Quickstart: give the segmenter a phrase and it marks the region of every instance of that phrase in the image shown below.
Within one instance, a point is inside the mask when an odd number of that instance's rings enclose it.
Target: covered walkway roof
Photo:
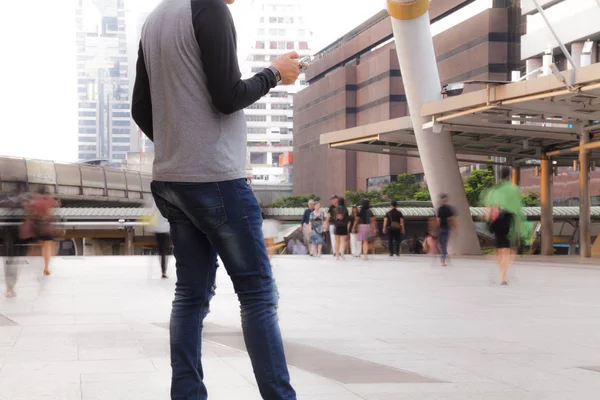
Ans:
[[[534,159],[541,159],[543,154],[551,154],[559,164],[570,165],[578,156],[579,135],[584,128],[592,133],[592,142],[596,139],[595,133],[600,131],[600,64],[563,72],[564,82],[554,75],[514,83],[504,82],[470,82],[487,85],[485,89],[424,104],[421,111],[422,115],[432,121],[429,125],[438,134],[451,134],[459,161],[473,161],[461,159],[460,155],[472,155],[506,157],[512,164]],[[403,117],[321,135],[321,143],[340,149],[418,157],[418,151],[410,117]],[[600,154],[590,153],[591,158],[600,159]],[[600,148],[600,140],[596,143]]]

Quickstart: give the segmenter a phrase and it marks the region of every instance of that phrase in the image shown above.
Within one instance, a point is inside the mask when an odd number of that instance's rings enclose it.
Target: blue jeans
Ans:
[[[209,311],[209,303],[215,292],[215,281],[218,253],[233,283],[240,304],[243,334],[258,386],[263,399],[274,400],[296,400],[296,394],[291,385],[277,315],[278,295],[263,237],[261,209],[251,189],[244,178],[232,181],[209,183],[190,183],[152,182],[151,188],[158,208],[163,216],[169,220],[176,264],[177,279],[170,324],[170,340],[172,373],[171,400],[204,400],[208,398],[207,390],[203,382],[204,374],[201,362],[201,341],[203,321]]]
[[[448,254],[449,229],[447,228],[440,228],[439,236],[441,251],[442,252],[441,257],[442,263],[446,263],[444,262],[446,261]]]

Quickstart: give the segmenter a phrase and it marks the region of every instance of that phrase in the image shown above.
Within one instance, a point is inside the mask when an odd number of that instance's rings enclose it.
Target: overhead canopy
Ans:
[[[424,104],[421,111],[422,115],[435,121],[437,134],[450,134],[460,162],[473,160],[460,159],[460,155],[469,155],[507,157],[510,163],[541,158],[543,153],[571,148],[579,144],[579,134],[584,126],[592,132],[600,130],[600,63],[576,70],[574,82],[569,88],[554,75],[514,83],[500,82],[488,82],[485,89]],[[321,134],[321,143],[338,149],[409,156],[419,156],[410,116],[394,119],[329,133]],[[564,152],[553,159],[565,165],[577,158],[577,153]],[[565,71],[564,75],[568,83],[571,73]],[[591,153],[592,158],[600,156]]]

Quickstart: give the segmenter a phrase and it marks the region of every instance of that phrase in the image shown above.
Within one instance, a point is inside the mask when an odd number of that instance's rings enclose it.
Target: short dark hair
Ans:
[[[504,180],[509,180],[511,175],[511,172],[509,168],[507,167],[503,167],[501,170],[501,179]]]
[[[445,201],[449,199],[447,198],[449,198],[447,194],[444,193],[440,195],[440,200]]]
[[[392,206],[390,207],[396,208],[398,206],[398,202],[396,200],[392,200],[390,204]]]

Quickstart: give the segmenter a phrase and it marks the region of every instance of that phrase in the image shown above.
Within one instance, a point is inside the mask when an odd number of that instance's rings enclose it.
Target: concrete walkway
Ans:
[[[572,269],[560,259],[520,261],[512,271],[510,287],[499,287],[492,259],[454,259],[449,268],[441,268],[427,258],[411,257],[336,261],[330,256],[319,259],[287,255],[273,260],[281,296],[280,317],[293,380],[300,400],[499,399],[596,400],[600,391],[600,270],[584,265]],[[50,399],[165,400],[169,398],[168,318],[175,280],[160,281],[157,259],[141,257],[55,258],[52,277],[41,277],[41,260],[33,258],[21,266],[16,299],[0,298],[0,400]],[[218,287],[205,328],[204,361],[210,400],[260,400],[240,333],[239,310],[229,279],[221,267],[218,278]]]

